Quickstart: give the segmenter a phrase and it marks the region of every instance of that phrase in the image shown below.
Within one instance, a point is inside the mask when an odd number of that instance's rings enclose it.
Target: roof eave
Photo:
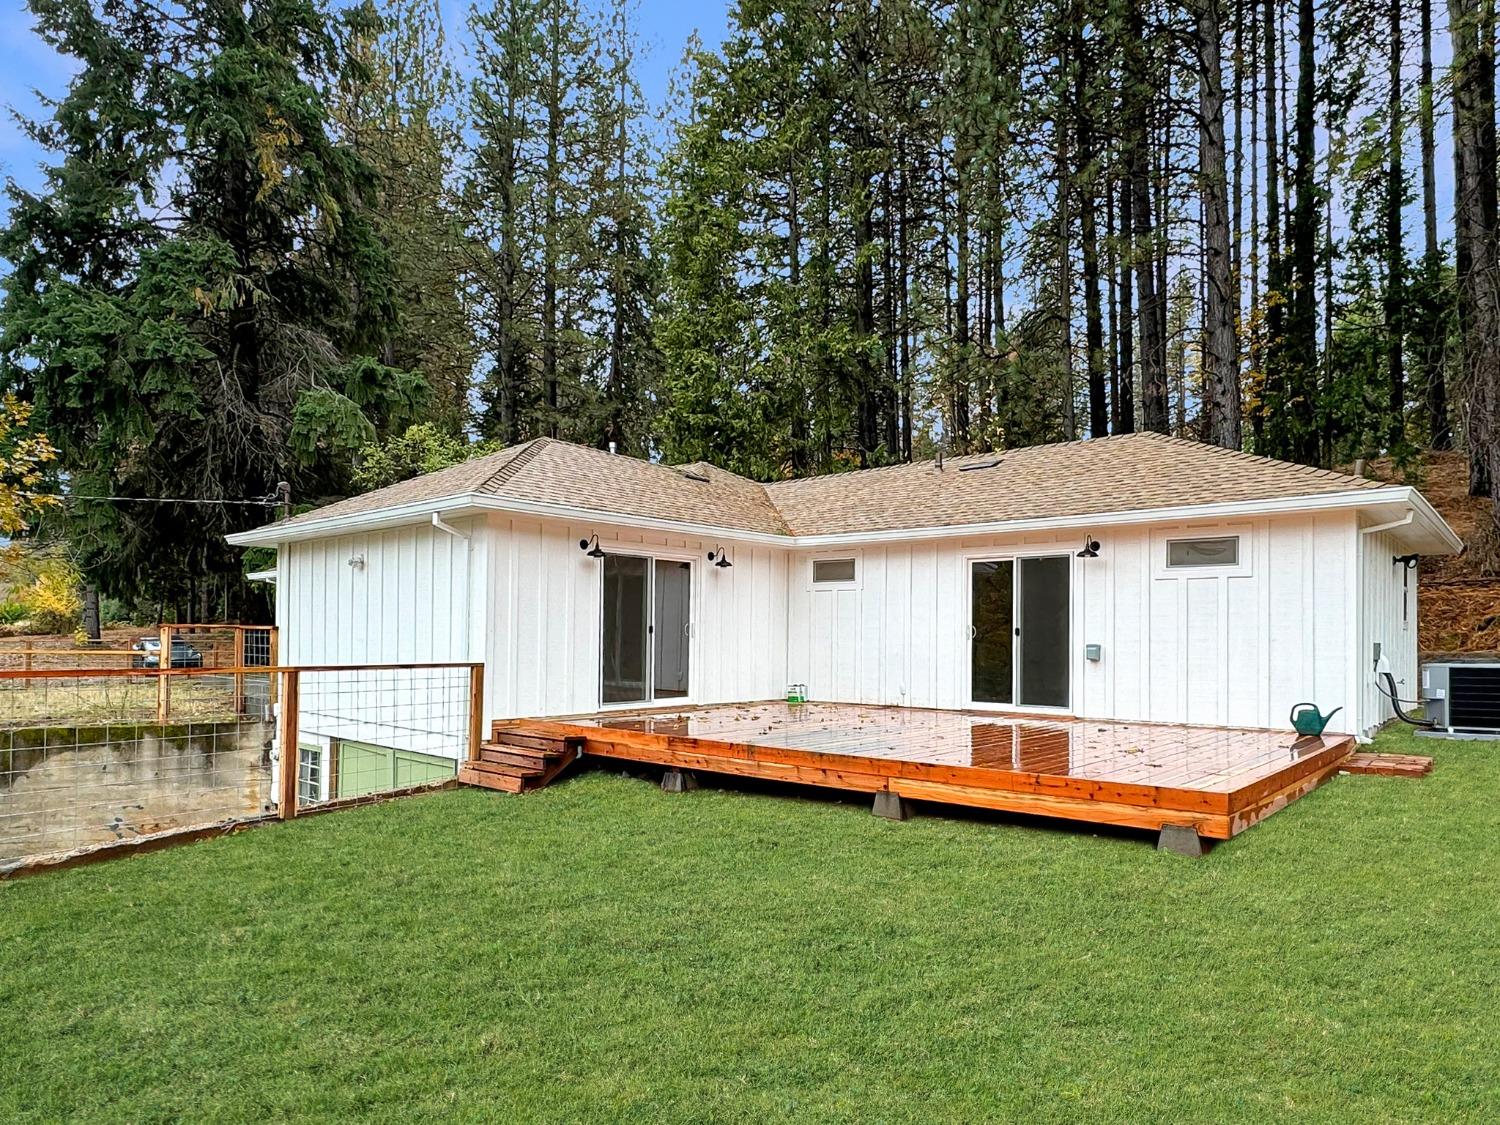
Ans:
[[[1413,511],[1431,549],[1423,553],[1459,553],[1464,544],[1419,492],[1406,485],[1282,498],[964,524],[820,535],[791,535],[640,516],[579,506],[526,501],[504,496],[470,492],[382,509],[287,524],[272,524],[226,537],[236,546],[271,545],[393,527],[421,521],[435,512],[453,516],[489,511],[613,527],[638,528],[785,548],[832,548],[889,542],[932,540],[1072,528],[1083,529],[1161,523],[1215,520],[1333,510],[1354,510],[1394,505]]]
[[[1463,544],[1420,494],[1406,485],[1279,498],[1143,509],[918,528],[899,528],[872,532],[795,536],[791,544],[798,547],[829,548],[899,541],[943,539],[1061,529],[1087,529],[1165,523],[1179,523],[1368,508],[1395,505],[1412,508],[1432,530],[1437,541],[1456,553]]]
[[[377,530],[423,521],[435,511],[456,517],[476,510],[474,493],[462,493],[444,497],[416,501],[401,505],[321,518],[278,522],[227,535],[226,541],[233,546],[273,546],[283,543],[329,537],[361,531]]]

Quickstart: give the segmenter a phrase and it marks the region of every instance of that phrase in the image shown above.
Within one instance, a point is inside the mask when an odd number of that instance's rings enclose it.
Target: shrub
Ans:
[[[81,613],[81,600],[79,594],[79,571],[70,563],[61,559],[49,561],[23,595],[28,614],[37,629],[47,633],[71,632],[78,626]]]
[[[100,598],[100,623],[102,627],[126,624],[138,624],[143,623],[127,604],[123,600],[109,596],[105,596]]]
[[[30,611],[27,605],[19,601],[6,601],[0,604],[0,625],[13,625],[26,619]]]

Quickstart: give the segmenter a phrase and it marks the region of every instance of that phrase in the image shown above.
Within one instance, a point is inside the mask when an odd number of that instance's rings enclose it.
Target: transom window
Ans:
[[[812,580],[816,584],[854,582],[856,575],[856,560],[852,557],[846,558],[817,559],[813,561]]]
[[[1174,539],[1167,541],[1167,568],[1175,568],[1234,566],[1239,564],[1240,536],[1224,536],[1207,538]]]

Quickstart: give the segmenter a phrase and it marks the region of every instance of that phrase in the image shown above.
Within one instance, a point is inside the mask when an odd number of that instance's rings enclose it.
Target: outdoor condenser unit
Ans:
[[[1476,662],[1427,663],[1422,669],[1422,695],[1426,717],[1435,724],[1437,732],[1455,735],[1468,733],[1489,737],[1500,737],[1500,662]]]

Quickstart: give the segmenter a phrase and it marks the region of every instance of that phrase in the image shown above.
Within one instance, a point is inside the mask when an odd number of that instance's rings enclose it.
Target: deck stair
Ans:
[[[461,783],[512,793],[530,792],[548,785],[581,755],[583,739],[555,737],[523,731],[496,720],[492,727],[490,738],[481,744],[477,759],[462,764],[457,777]]]

